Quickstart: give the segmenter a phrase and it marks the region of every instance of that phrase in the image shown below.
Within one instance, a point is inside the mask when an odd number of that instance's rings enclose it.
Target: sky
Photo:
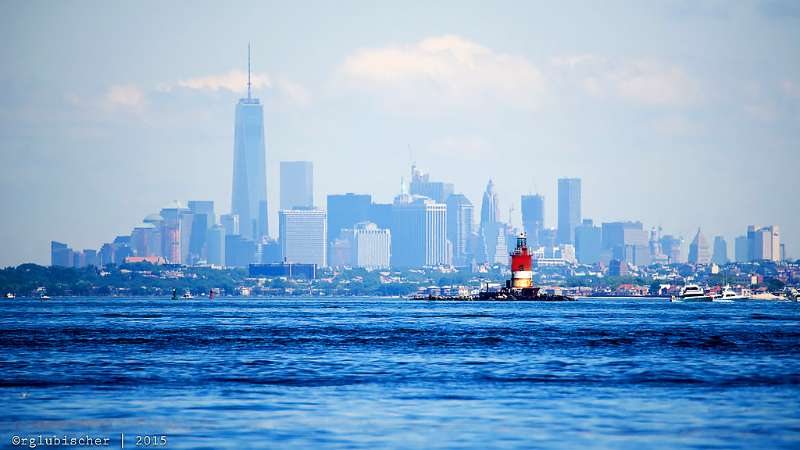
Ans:
[[[50,240],[65,242],[75,249],[96,248],[131,229],[172,200],[214,200],[218,214],[230,212],[234,111],[237,99],[245,95],[247,43],[251,43],[254,92],[264,103],[271,233],[277,238],[278,170],[281,160],[313,160],[316,204],[324,208],[327,193],[370,193],[377,202],[389,202],[400,191],[401,177],[408,178],[412,161],[437,180],[453,182],[478,208],[489,178],[496,183],[504,218],[519,226],[519,195],[538,192],[545,196],[547,226],[555,227],[557,178],[582,177],[582,216],[597,221],[636,220],[690,240],[700,226],[708,241],[722,234],[733,251],[733,240],[751,224],[778,224],[789,255],[800,257],[800,1],[737,1],[472,2],[458,1],[347,2],[176,2],[0,1],[0,223],[0,267],[30,262],[49,264]]]

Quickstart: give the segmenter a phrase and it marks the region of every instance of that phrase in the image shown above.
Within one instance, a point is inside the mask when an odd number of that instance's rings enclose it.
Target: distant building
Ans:
[[[527,235],[527,241],[530,248],[537,248],[541,245],[541,234],[544,228],[544,200],[543,196],[537,194],[535,195],[521,195],[521,211],[523,227]]]
[[[371,269],[388,268],[390,264],[391,246],[391,230],[378,228],[376,224],[369,222],[360,222],[351,229],[343,229],[340,233],[340,237],[336,239],[331,247],[331,252],[335,254],[331,259],[333,265],[356,267]]]
[[[729,262],[727,244],[726,240],[721,236],[715,236],[713,246],[713,251],[711,260],[716,264],[722,266]]]
[[[159,215],[164,219],[162,223],[162,254],[169,263],[174,264],[179,264],[183,263],[184,252],[182,250],[182,244],[186,241],[186,254],[188,254],[188,235],[191,231],[191,225],[187,218],[190,213],[187,209],[183,208],[179,202],[175,201],[162,209]]]
[[[411,171],[410,194],[427,197],[439,203],[446,203],[448,197],[454,193],[454,185],[451,183],[431,181],[429,174],[421,172],[415,165],[412,165]]]
[[[83,249],[84,262],[85,266],[91,266],[98,267],[98,262],[97,251],[93,249]]]
[[[280,210],[288,210],[306,208],[313,208],[313,163],[309,161],[280,161]]]
[[[51,266],[73,267],[74,261],[73,250],[66,245],[66,244],[55,241],[51,241]]]
[[[592,219],[584,219],[581,225],[575,229],[575,250],[577,261],[583,264],[591,265],[599,263],[601,259],[602,247],[602,230],[599,226],[594,226]]]
[[[748,247],[750,260],[755,261],[766,260],[777,261],[781,261],[781,247],[779,227],[776,225],[761,227],[750,225],[747,230]]]
[[[111,243],[104,243],[101,247],[98,253],[98,262],[100,267],[103,267],[109,264],[113,264],[114,260],[114,249]]]
[[[474,230],[473,205],[465,195],[461,194],[451,194],[448,198],[446,203],[447,207],[447,231],[448,239],[452,246],[452,259],[453,265],[460,267],[468,266],[472,261],[472,253],[470,245],[470,240]]]
[[[269,239],[262,243],[261,259],[261,263],[267,264],[272,263],[277,263],[282,262],[280,243],[277,240]]]
[[[259,223],[259,216],[265,221],[267,217],[265,205],[263,215],[259,214],[259,210],[267,201],[266,162],[265,134],[264,130],[263,109],[258,98],[252,98],[249,74],[249,49],[248,51],[248,88],[247,97],[240,99],[236,106],[234,134],[234,149],[231,212],[239,217],[240,230],[233,234],[241,234],[248,239],[258,239],[257,233],[262,230],[264,235],[268,235],[268,223]]]
[[[615,259],[610,261],[609,268],[609,276],[615,276],[619,277],[628,275],[628,264],[622,261]]]
[[[197,200],[188,201],[188,208],[195,216],[200,215],[206,215],[206,220],[207,228],[211,228],[212,226],[216,225],[216,215],[214,209],[214,202],[205,200],[201,201]]]
[[[208,230],[207,239],[207,262],[214,265],[225,266],[226,264],[225,258],[226,252],[226,232],[222,225],[214,225]]]
[[[392,203],[371,203],[369,209],[367,220],[376,224],[380,228],[390,228],[392,224]]]
[[[134,228],[131,234],[131,244],[134,255],[143,257],[150,256],[162,256],[162,248],[161,229],[150,222],[144,222]]]
[[[619,260],[627,264],[638,266],[645,266],[651,263],[649,235],[644,229],[641,222],[608,222],[602,224],[602,241],[604,250],[609,250],[612,258]]]
[[[558,243],[563,244],[573,244],[575,229],[580,223],[581,219],[581,180],[578,178],[562,178],[558,180]]]
[[[225,265],[229,267],[247,267],[249,264],[258,262],[257,253],[257,244],[252,240],[240,235],[226,235],[224,244],[225,258],[224,256]]]
[[[316,279],[317,266],[313,264],[285,263],[268,263],[264,264],[249,264],[249,277],[254,278],[267,277],[265,278],[284,277],[291,279]]]
[[[689,248],[689,254],[688,261],[692,264],[709,264],[711,261],[711,253],[707,242],[702,234],[699,228]]]
[[[735,261],[741,263],[750,261],[749,247],[747,235],[736,237],[734,243],[734,249]]]
[[[490,178],[484,193],[481,206],[481,215],[480,226],[478,232],[479,237],[478,241],[479,245],[475,253],[476,258],[478,263],[499,264],[508,264],[508,259],[506,237],[506,224],[501,222],[500,207],[499,197],[492,180]]]
[[[352,229],[356,223],[367,221],[369,220],[371,201],[371,196],[367,194],[363,194],[345,193],[347,194],[331,195],[327,195],[327,211],[328,217],[327,240],[329,246],[338,236],[342,230],[348,228]]]
[[[660,238],[662,250],[667,257],[670,264],[673,264],[687,262],[683,248],[684,243],[683,238],[670,235],[665,235]]]
[[[392,224],[391,229],[392,243],[391,266],[400,268],[434,266],[448,264],[447,257],[447,233],[446,214],[447,206],[425,197],[402,194],[396,197],[392,207]]]
[[[239,216],[235,214],[228,214],[220,216],[220,220],[221,224],[225,231],[225,235],[240,235],[240,229]]]
[[[327,215],[324,210],[314,209],[293,209],[291,210],[280,210],[279,215],[279,225],[281,253],[284,261],[294,263],[316,264],[319,268],[326,265],[327,243]]]

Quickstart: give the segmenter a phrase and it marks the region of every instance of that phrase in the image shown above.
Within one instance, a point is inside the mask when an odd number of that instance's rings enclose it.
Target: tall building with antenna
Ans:
[[[248,70],[247,97],[240,99],[236,106],[235,115],[235,129],[231,213],[239,216],[240,232],[243,237],[257,240],[269,234],[267,199],[265,135],[263,120],[263,108],[258,98],[252,97],[252,89],[250,63],[250,47],[248,43]]]

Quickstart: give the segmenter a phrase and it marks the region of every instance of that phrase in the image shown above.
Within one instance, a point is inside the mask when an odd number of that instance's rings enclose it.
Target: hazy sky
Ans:
[[[245,89],[246,43],[252,41],[255,93],[265,103],[271,232],[275,234],[279,160],[313,160],[317,204],[324,206],[326,193],[372,193],[376,200],[390,202],[413,160],[436,179],[452,182],[477,205],[489,177],[495,180],[505,218],[513,205],[512,220],[519,225],[519,194],[538,191],[545,196],[547,226],[555,226],[557,177],[576,176],[583,178],[583,216],[599,220],[639,220],[689,238],[700,225],[709,241],[721,233],[731,242],[749,224],[779,224],[790,255],[800,255],[800,1],[554,2],[268,2],[128,2],[4,1],[0,3],[0,203],[0,265],[49,261],[49,241],[60,240],[78,249],[95,247],[131,230],[146,215],[174,200],[211,199],[223,214],[230,208],[234,105]]]

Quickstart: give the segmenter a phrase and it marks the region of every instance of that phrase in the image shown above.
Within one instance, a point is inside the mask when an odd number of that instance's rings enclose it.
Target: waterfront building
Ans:
[[[313,163],[309,161],[281,161],[280,166],[280,209],[285,210],[313,208]]]
[[[256,234],[263,231],[263,235],[268,235],[267,210],[266,153],[263,114],[263,108],[258,98],[252,97],[249,50],[248,45],[248,74],[247,97],[240,99],[236,106],[235,115],[234,148],[231,213],[238,215],[241,233],[245,238],[254,239],[260,238]],[[259,208],[263,208],[261,219],[264,223],[259,223]]]
[[[584,219],[581,225],[575,228],[575,250],[577,261],[582,264],[592,265],[600,262],[603,248],[602,235],[602,227],[594,226],[592,219]]]
[[[352,228],[357,223],[369,220],[370,210],[372,200],[370,195],[366,194],[361,194],[347,193],[345,194],[333,194],[327,196],[327,212],[328,216],[327,241],[329,245],[338,237],[343,229]]]
[[[738,263],[750,262],[750,259],[748,239],[746,235],[735,237],[734,246],[734,253],[735,261]]]
[[[225,257],[226,253],[226,232],[224,227],[220,225],[214,225],[208,230],[207,237],[207,254],[206,259],[209,264],[222,266],[226,265]]]
[[[528,238],[528,244],[530,248],[538,248],[541,244],[541,234],[544,228],[544,199],[542,195],[534,194],[536,195],[521,195],[521,213],[523,226]]]
[[[575,229],[580,223],[581,219],[581,180],[578,178],[562,178],[558,180],[558,243],[563,244],[573,244]]]
[[[416,165],[412,165],[411,170],[411,179],[409,192],[412,196],[414,195],[427,197],[439,203],[446,203],[448,197],[454,193],[454,185],[451,183],[432,181],[430,179],[430,175],[419,170]]]
[[[293,209],[289,210],[280,210],[279,215],[279,226],[281,253],[284,262],[315,264],[319,267],[324,267],[327,261],[326,257],[327,251],[327,215],[324,210],[316,209]]]
[[[688,262],[692,264],[709,264],[711,261],[711,253],[707,242],[701,232],[699,227],[698,230],[689,248],[689,253]]]
[[[393,241],[393,248],[391,254],[391,266],[400,268],[432,266],[448,264],[447,257],[447,206],[426,197],[414,196],[406,194],[401,194],[396,197],[392,207],[392,219],[391,234]]]
[[[279,262],[275,263],[249,264],[249,276],[252,278],[259,278],[263,277],[268,278],[285,277],[291,279],[315,279],[317,270],[316,264],[284,263]]]
[[[711,261],[718,265],[723,266],[729,262],[728,255],[727,243],[723,236],[715,236],[713,244],[713,251]]]
[[[453,265],[460,267],[468,266],[471,262],[472,258],[472,252],[470,246],[470,240],[474,230],[473,205],[465,195],[461,194],[451,194],[448,198],[446,203],[447,207],[447,229],[448,239],[452,247],[452,259]]]

